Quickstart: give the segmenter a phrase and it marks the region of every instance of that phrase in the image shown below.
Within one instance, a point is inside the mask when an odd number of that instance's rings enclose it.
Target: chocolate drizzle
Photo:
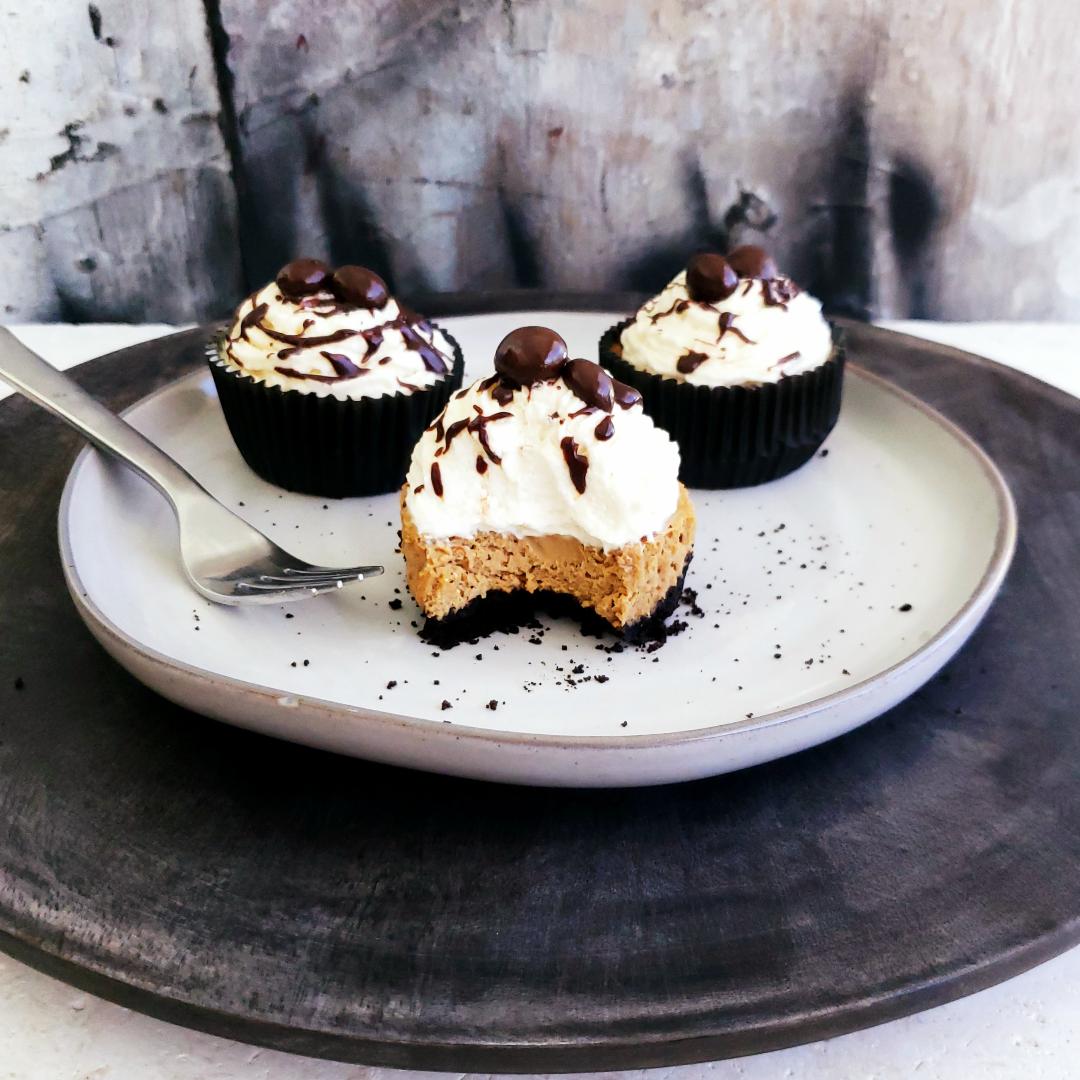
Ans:
[[[430,472],[432,487],[436,495],[441,498],[443,495],[443,487],[441,475],[441,470],[438,462],[433,462],[431,466]]]
[[[777,360],[773,367],[779,367],[794,360],[799,358],[801,356],[801,352],[795,351]]]
[[[675,314],[680,314],[686,310],[689,306],[690,302],[685,299],[677,299],[667,311],[654,313],[649,316],[650,320],[654,324],[660,319]]]
[[[511,417],[512,413],[504,411],[488,415],[483,414],[478,405],[473,407],[477,410],[477,415],[468,421],[468,430],[474,434],[485,452],[492,463],[497,465],[501,464],[501,457],[494,453],[489,442],[487,430],[487,425],[492,422]]]
[[[573,438],[568,436],[563,438],[560,444],[563,455],[567,465],[572,483],[580,495],[586,491],[586,476],[588,468],[588,458],[580,452],[578,445]]]
[[[470,419],[466,418],[452,423],[447,427],[444,439],[443,453],[448,450],[454,438],[469,427]]]
[[[268,303],[260,303],[252,308],[250,312],[241,319],[239,327],[239,336],[246,340],[247,338],[247,332],[253,325],[258,325],[268,310]]]
[[[364,371],[344,354],[322,351],[321,355],[331,364],[337,377],[343,379],[357,376]]]
[[[614,435],[615,429],[613,421],[610,416],[605,416],[597,425],[593,432],[598,441],[607,441]]]
[[[787,305],[800,291],[798,287],[790,278],[778,277],[762,281],[762,298],[766,306],[778,306],[787,311]]]
[[[512,413],[505,411],[485,415],[479,405],[473,405],[476,416],[459,419],[444,427],[443,416],[439,416],[430,430],[434,431],[436,443],[440,443],[435,452],[435,457],[441,457],[445,455],[454,439],[461,433],[466,431],[475,436],[488,460],[493,464],[498,465],[502,464],[502,459],[491,447],[487,430],[487,424],[511,417]],[[441,475],[432,472],[432,485],[436,494],[441,497],[443,492]],[[484,474],[489,466],[482,455],[477,455],[477,473]],[[437,467],[437,461],[433,466],[434,471]]]
[[[252,309],[239,320],[235,339],[249,340],[249,330],[253,327],[284,347],[277,350],[276,361],[288,360],[304,350],[315,349],[331,365],[334,375],[305,372],[292,365],[275,367],[276,371],[295,379],[325,382],[354,378],[368,370],[340,352],[322,351],[329,347],[351,339],[362,338],[366,344],[360,364],[372,358],[384,343],[386,330],[399,330],[407,349],[418,353],[426,369],[435,375],[446,376],[451,368],[448,359],[430,339],[436,330],[431,323],[399,304],[399,314],[382,324],[364,329],[340,328],[325,334],[306,335],[320,320],[360,309],[371,311],[386,307],[390,300],[386,285],[378,275],[364,267],[344,266],[333,272],[320,260],[298,259],[282,268],[274,282],[281,294],[278,301],[291,303],[313,316],[302,320],[302,334],[286,333],[266,324],[264,320],[269,310],[268,302],[255,303],[259,293],[251,295]],[[237,367],[243,367],[227,340],[225,350]],[[393,355],[380,359],[380,364],[393,362]],[[407,389],[409,385],[398,379],[399,384]]]
[[[738,327],[734,325],[736,316],[731,312],[725,311],[720,313],[718,322],[719,332],[717,342],[718,345],[728,331],[734,334],[747,344],[757,344],[747,337]]]
[[[303,372],[284,366],[277,366],[273,369],[280,374],[294,379],[307,380],[325,383],[335,383],[354,376],[330,375]],[[368,374],[368,369],[360,368],[355,374],[360,375]]]
[[[704,362],[708,359],[707,354],[693,351],[688,351],[677,360],[676,367],[679,372],[687,375],[692,373]]]
[[[444,356],[418,333],[415,328],[403,323],[400,328],[408,349],[418,351],[426,368],[436,374],[445,374],[448,370]]]

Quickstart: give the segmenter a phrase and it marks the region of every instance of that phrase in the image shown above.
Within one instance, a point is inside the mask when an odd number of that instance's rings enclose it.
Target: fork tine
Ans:
[[[340,587],[352,583],[352,579],[344,579],[338,576],[330,578],[315,578],[302,581],[293,580],[285,581],[270,579],[237,579],[225,583],[236,589],[255,592],[298,593]]]
[[[311,584],[326,581],[330,582],[340,580],[349,582],[366,580],[370,575],[364,574],[364,567],[327,571],[317,574],[313,573],[300,576],[287,576],[276,574],[262,574],[256,578],[248,578],[244,580],[256,580],[285,587],[305,587]]]
[[[287,581],[297,581],[312,577],[344,577],[361,579],[381,575],[384,569],[380,566],[358,566],[343,568],[338,568],[311,566],[304,569],[289,567],[283,568],[280,574],[259,575]]]

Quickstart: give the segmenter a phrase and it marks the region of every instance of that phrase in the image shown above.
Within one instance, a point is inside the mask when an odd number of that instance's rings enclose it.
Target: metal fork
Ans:
[[[285,551],[214,499],[188,472],[133,427],[99,403],[71,379],[22,344],[9,330],[0,326],[0,376],[27,397],[76,429],[98,448],[126,464],[153,484],[172,505],[179,527],[181,561],[187,578],[196,590],[211,601],[234,605],[282,603],[322,593],[383,573],[383,566],[332,568],[313,565]]]

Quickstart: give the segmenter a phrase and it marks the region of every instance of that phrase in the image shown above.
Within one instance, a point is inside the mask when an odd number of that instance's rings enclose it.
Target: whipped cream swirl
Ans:
[[[282,286],[279,280],[268,284],[243,301],[219,350],[219,361],[225,366],[284,389],[346,399],[415,393],[445,378],[454,364],[454,349],[442,331],[414,313],[409,312],[383,292],[381,307],[351,302],[332,292],[329,276],[324,284],[303,295],[291,295]]]
[[[441,416],[423,434],[414,450],[403,498],[420,534],[433,538],[470,537],[489,531],[518,537],[556,535],[573,537],[585,544],[609,550],[644,541],[665,528],[679,501],[679,454],[675,443],[644,414],[638,394],[616,394],[605,408],[591,405],[561,376],[516,386],[494,375],[455,393]]]
[[[831,329],[821,313],[821,303],[783,277],[740,277],[729,296],[710,301],[692,298],[685,270],[642,307],[620,336],[623,358],[637,369],[694,385],[716,387],[751,386],[775,382],[819,367],[829,359],[832,350]]]

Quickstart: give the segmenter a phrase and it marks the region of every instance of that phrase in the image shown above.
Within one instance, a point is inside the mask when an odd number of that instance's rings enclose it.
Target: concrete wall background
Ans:
[[[836,310],[861,315],[969,319],[1080,318],[1080,74],[1072,50],[1075,7],[1067,0],[1024,5],[1013,0],[757,0],[559,0],[258,0],[1,0],[0,40],[10,61],[0,73],[0,318],[182,320],[218,316],[295,254],[371,264],[402,291],[539,286],[574,289],[659,287],[695,249],[755,239],[775,250],[783,266]]]

